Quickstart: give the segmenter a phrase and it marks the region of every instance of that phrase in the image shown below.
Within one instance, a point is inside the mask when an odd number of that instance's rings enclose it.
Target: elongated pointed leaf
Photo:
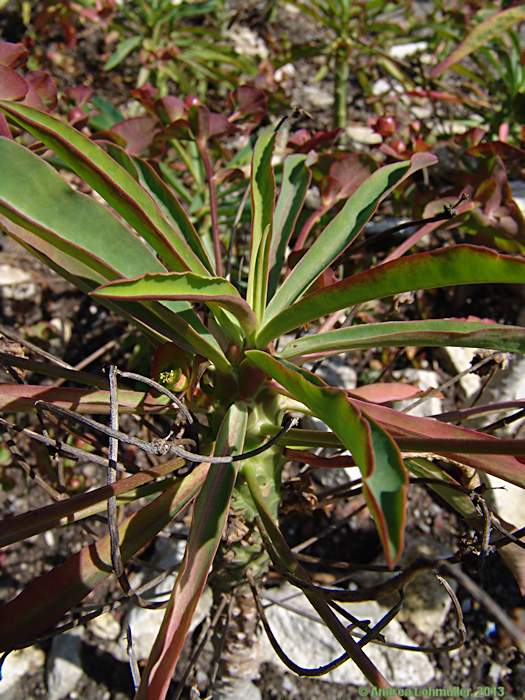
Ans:
[[[57,388],[38,385],[0,384],[0,411],[9,412],[27,412],[33,410],[36,401],[41,400],[54,403],[59,406],[73,410],[79,413],[100,414],[108,414],[110,403],[109,391],[66,387]],[[154,398],[141,392],[120,388],[119,393],[119,410],[124,413],[136,413],[143,414],[151,411],[156,412],[167,406],[167,397]]]
[[[168,223],[153,199],[127,171],[106,153],[103,149],[74,128],[47,114],[19,104],[0,101],[0,110],[55,152],[69,167],[81,177],[109,203],[154,249],[168,268],[175,270],[192,270],[201,274],[207,274],[206,268],[190,247]]]
[[[403,546],[407,493],[407,474],[400,452],[388,433],[349,401],[344,391],[326,386],[315,385],[289,363],[285,364],[266,353],[258,351],[247,351],[248,360],[278,382],[297,400],[305,405],[334,431],[352,455],[362,474],[364,494],[376,524],[387,562],[391,566],[399,559]]]
[[[230,365],[216,339],[192,310],[189,303],[183,301],[135,302],[122,300],[118,302],[100,298],[101,303],[137,324],[154,342],[165,342],[172,340],[189,352],[200,354],[215,364],[217,368],[226,373],[230,372]],[[64,252],[51,243],[10,221],[0,215],[0,220],[10,235],[45,264],[85,293],[91,293],[95,287],[108,280],[100,272],[88,267],[91,258],[87,257],[86,263]]]
[[[309,294],[279,314],[261,328],[257,335],[257,345],[262,348],[272,339],[317,318],[356,304],[408,291],[466,284],[501,283],[525,283],[525,259],[500,254],[488,249],[466,245],[458,245],[427,253],[417,254],[382,264],[368,271],[347,278],[326,288]]]
[[[238,470],[234,464],[213,464],[210,468],[204,485],[196,501],[185,555],[158,635],[155,642],[137,694],[137,700],[149,698],[164,699],[189,628],[190,622],[203,590],[226,524],[230,501]],[[218,436],[215,453],[223,455],[242,452],[247,425],[248,413],[244,404],[234,404],[225,417]]]
[[[289,343],[280,351],[280,356],[287,359],[303,356],[321,356],[348,351],[357,348],[409,346],[439,347],[443,346],[487,348],[509,352],[525,353],[525,328],[478,321],[460,320],[430,320],[426,321],[410,321],[367,324],[339,329],[325,333],[318,333],[300,338]]]
[[[143,38],[140,34],[120,41],[116,48],[104,65],[104,71],[110,71],[116,67],[125,60],[128,55],[141,45]]]
[[[53,528],[69,525],[82,519],[103,511],[107,508],[106,501],[113,495],[120,497],[128,495],[127,502],[133,497],[133,493],[144,495],[140,487],[145,485],[157,478],[168,475],[185,464],[184,460],[177,458],[155,467],[148,467],[147,470],[119,480],[113,484],[100,487],[55,503],[14,516],[0,522],[0,548]],[[165,491],[166,483],[164,479],[163,483]]]
[[[252,209],[252,229],[249,274],[247,300],[259,320],[262,318],[266,305],[268,286],[270,245],[272,240],[272,232],[275,191],[275,181],[271,161],[276,134],[274,130],[268,130],[259,137],[255,145],[252,162],[251,187]]]
[[[234,286],[224,279],[216,277],[205,277],[191,273],[168,273],[148,274],[132,279],[121,280],[102,286],[93,295],[115,299],[150,300],[154,299],[177,300],[186,300],[192,302],[200,302],[210,306],[217,306],[227,309],[238,319],[247,334],[253,333],[256,326],[256,319],[252,310],[242,298]]]
[[[213,274],[214,267],[198,234],[184,209],[173,192],[148,162],[134,157],[133,162],[137,169],[140,183],[151,195],[157,203],[170,218],[173,225],[199,258],[208,271]]]
[[[270,271],[268,296],[270,300],[276,291],[285,262],[286,251],[289,240],[294,231],[297,219],[302,208],[311,177],[310,171],[306,164],[307,155],[294,154],[287,157],[284,161],[282,178],[280,190],[276,205],[273,221],[272,239],[270,249]]]
[[[72,190],[50,165],[14,141],[0,137],[0,161],[2,165],[2,177],[0,183],[0,212],[9,219],[100,274],[107,279],[115,279],[121,276],[133,276],[145,271],[164,271],[163,266],[143,243],[102,205],[86,195]]]
[[[442,454],[459,462],[494,475],[520,486],[525,487],[525,465],[517,458],[510,455],[500,454],[450,454],[452,440],[474,440],[494,444],[498,443],[499,438],[470,429],[452,425],[430,418],[424,418],[408,415],[399,411],[375,404],[369,404],[356,399],[350,399],[359,409],[364,411],[384,428],[396,436],[448,440],[448,449],[441,452],[433,450],[436,454]]]
[[[0,652],[26,646],[48,631],[61,620],[65,613],[80,603],[92,590],[112,573],[110,537],[106,536],[91,545],[84,548],[50,571],[35,579],[14,599],[0,607]],[[162,529],[195,497],[207,474],[208,465],[201,464],[189,475],[175,484],[151,503],[125,520],[119,527],[119,537],[122,560],[126,562],[152,539]]]
[[[431,72],[431,77],[437,77],[456,63],[483,46],[496,37],[504,35],[510,29],[521,22],[525,21],[525,7],[522,5],[517,5],[508,9],[493,14],[475,27],[447,58],[440,62]]]
[[[297,264],[283,284],[277,291],[268,306],[264,316],[264,323],[267,323],[301,296],[314,282],[344,251],[361,231],[363,227],[372,216],[380,203],[392,190],[397,185],[418,170],[436,164],[437,160],[432,154],[416,154],[411,160],[382,167],[371,175],[348,200],[340,212],[328,225]]]
[[[46,266],[54,271],[80,290],[87,294],[102,283],[108,280],[79,261],[64,253],[36,236],[30,232],[18,226],[0,215],[0,222],[11,237]],[[148,337],[155,343],[165,343],[171,339],[178,343],[181,347],[185,347],[186,343],[175,331],[176,322],[168,325],[148,308],[148,303],[116,302],[101,299],[100,303],[133,323]],[[163,302],[173,304],[184,304],[184,302]]]

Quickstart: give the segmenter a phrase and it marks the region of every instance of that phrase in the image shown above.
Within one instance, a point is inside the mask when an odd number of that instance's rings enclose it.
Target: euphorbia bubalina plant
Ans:
[[[253,148],[251,171],[251,242],[246,296],[216,271],[224,269],[220,244],[213,259],[171,190],[147,162],[130,156],[123,166],[91,139],[54,116],[14,101],[0,101],[0,109],[14,128],[34,138],[31,150],[14,138],[0,137],[0,212],[3,229],[33,254],[94,299],[132,320],[171,360],[163,363],[178,381],[178,394],[195,418],[201,453],[228,458],[266,445],[267,449],[241,461],[202,462],[185,477],[172,475],[185,462],[180,456],[145,472],[128,475],[107,486],[13,518],[3,524],[0,541],[5,545],[104,509],[107,498],[128,493],[137,499],[156,478],[155,499],[118,523],[119,554],[124,564],[192,501],[193,511],[186,553],[136,697],[164,699],[200,596],[221,546],[237,548],[238,558],[223,558],[212,579],[221,590],[236,590],[263,577],[268,565],[267,551],[275,566],[298,585],[350,657],[375,687],[388,684],[331,606],[336,598],[315,586],[288,547],[277,522],[285,450],[292,447],[304,462],[315,459],[310,450],[324,444],[346,448],[361,472],[363,494],[378,531],[387,565],[394,568],[403,550],[409,476],[434,475],[455,508],[461,500],[459,492],[445,489],[453,480],[430,455],[440,455],[456,464],[493,474],[522,487],[525,483],[525,466],[515,455],[524,453],[522,441],[507,441],[432,419],[408,416],[360,393],[329,386],[301,365],[308,360],[360,348],[403,346],[467,346],[513,352],[525,351],[525,329],[486,321],[449,319],[371,323],[315,332],[323,320],[352,306],[406,292],[453,285],[525,282],[525,260],[479,247],[459,244],[397,258],[323,286],[316,282],[356,240],[379,205],[396,186],[437,161],[428,153],[378,168],[351,194],[285,277],[286,256],[311,178],[305,154],[285,156],[278,188],[272,163],[276,130],[261,130]],[[109,534],[78,552],[33,582],[0,609],[0,649],[22,648],[50,630],[114,570]],[[108,413],[110,401],[105,377],[97,382],[79,373],[77,381],[96,384],[82,389],[4,385],[0,390],[1,410],[10,412],[30,410],[38,399],[83,413]],[[120,411],[174,411],[163,396],[153,398],[136,391],[120,390]],[[287,412],[321,418],[331,433],[291,429],[273,442]],[[50,150],[61,164],[75,173],[110,206],[72,189],[45,157]],[[237,540],[228,536],[228,523],[242,523],[245,535]],[[295,339],[288,334],[307,327],[308,333]],[[38,141],[45,145],[43,158],[34,153]],[[197,386],[206,383],[206,401]]]

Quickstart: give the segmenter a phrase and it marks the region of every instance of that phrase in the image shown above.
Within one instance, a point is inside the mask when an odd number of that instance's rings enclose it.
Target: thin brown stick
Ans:
[[[37,355],[43,357],[53,363],[67,369],[73,370],[74,368],[66,362],[45,351],[41,348],[27,340],[14,331],[1,324],[0,327],[0,333],[11,340],[20,344],[33,352]]]
[[[525,653],[525,633],[505,612],[490,595],[486,592],[462,570],[460,565],[446,561],[441,561],[440,568],[446,571],[482,605],[493,619],[502,626],[513,640],[522,653]]]

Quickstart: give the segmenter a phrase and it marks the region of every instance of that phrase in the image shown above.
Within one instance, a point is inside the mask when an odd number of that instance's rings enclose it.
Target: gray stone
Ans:
[[[415,385],[423,391],[438,388],[441,382],[438,374],[432,370],[407,368],[399,371],[393,372],[393,376],[396,380]],[[424,402],[405,412],[410,415],[423,417],[440,413],[442,410],[442,399],[436,395],[434,396],[429,396]],[[397,402],[397,408],[402,411],[416,402],[419,397],[415,397],[405,401]]]
[[[316,373],[317,375],[331,386],[343,388],[348,390],[356,387],[357,381],[357,375],[355,370],[349,363],[346,354],[341,354],[330,357],[320,365]],[[312,367],[309,362],[306,367]]]
[[[422,571],[405,587],[403,604],[397,619],[403,622],[410,622],[429,638],[443,626],[452,603],[451,599],[446,590],[433,573],[428,571]],[[407,565],[417,558],[422,556],[432,558],[448,556],[452,554],[451,550],[441,545],[431,537],[420,536],[416,539],[409,541],[402,562],[403,567]],[[450,579],[449,583],[453,589],[457,588],[456,582]]]
[[[453,373],[461,373],[469,369],[476,354],[480,352],[479,350],[474,348],[454,347],[446,347],[441,350],[441,353],[446,359],[450,365],[450,368]],[[478,375],[471,373],[467,373],[459,379],[459,384],[463,391],[467,400],[475,396],[481,387],[481,379]]]
[[[230,679],[230,682],[223,684],[219,683],[214,693],[214,700],[261,700],[262,696],[260,689],[251,681],[246,679]]]
[[[82,628],[76,628],[54,638],[47,659],[47,674],[48,700],[61,700],[70,696],[83,674],[81,663]]]
[[[291,659],[302,666],[312,668],[328,663],[341,654],[342,650],[330,631],[324,624],[318,624],[311,619],[311,615],[316,613],[302,594],[295,596],[297,589],[285,585],[276,592],[272,590],[272,599],[287,600],[287,605],[291,606],[300,613],[306,613],[308,618],[276,605],[265,608],[270,626],[279,643]],[[434,678],[434,671],[430,660],[424,655],[371,644],[366,646],[366,653],[381,672],[394,686],[424,686]],[[352,661],[348,661],[334,671],[320,677],[322,681],[356,685],[367,685],[368,681]],[[387,611],[375,602],[370,602],[343,604],[345,609],[362,620],[367,619],[374,625]],[[403,644],[414,645],[413,641],[408,637],[398,622],[394,619],[385,630],[387,640]],[[282,668],[286,668],[275,653],[265,636],[262,645],[266,660]]]
[[[121,629],[120,625],[111,612],[106,612],[88,622],[87,626],[90,632],[100,639],[111,641],[113,641],[117,639],[120,633]]]
[[[2,289],[2,296],[6,299],[11,299],[17,301],[21,301],[29,299],[34,299],[37,292],[36,286],[31,280],[31,274],[19,268],[4,264],[0,264],[0,286]]]

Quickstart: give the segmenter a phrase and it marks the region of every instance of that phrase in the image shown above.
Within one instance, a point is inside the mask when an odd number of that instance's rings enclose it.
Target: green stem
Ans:
[[[334,97],[334,109],[333,120],[335,128],[347,129],[347,113],[348,85],[350,69],[348,47],[344,45],[337,47],[335,55],[335,74]]]
[[[248,462],[243,467],[243,473],[259,515],[256,521],[266,546],[275,564],[280,568],[300,579],[307,585],[303,591],[309,601],[342,646],[372,685],[376,687],[386,688],[390,687],[387,681],[348,632],[344,626],[336,616],[320,592],[307,586],[311,583],[309,575],[294,556],[268,510],[265,499],[261,491],[256,475],[256,470]]]

